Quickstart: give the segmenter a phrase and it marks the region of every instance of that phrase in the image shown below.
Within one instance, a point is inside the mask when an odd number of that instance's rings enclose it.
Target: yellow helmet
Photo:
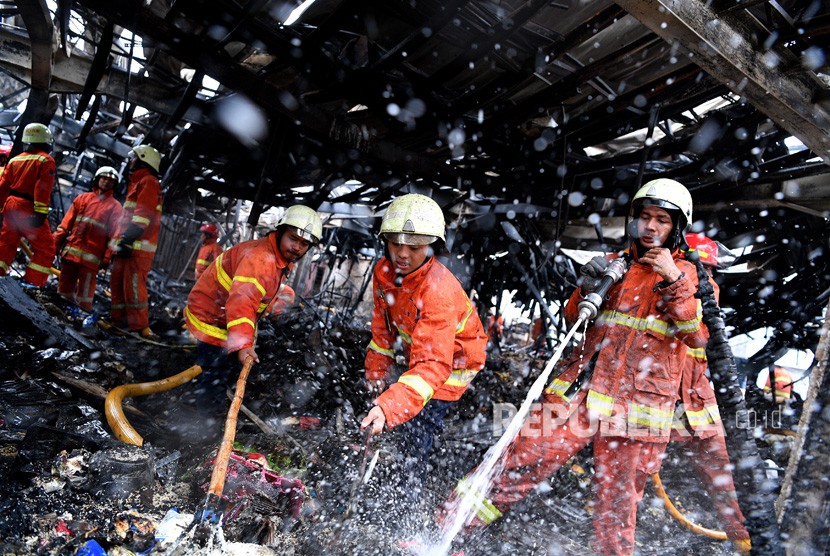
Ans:
[[[140,145],[133,148],[132,151],[138,159],[142,161],[152,168],[157,172],[159,172],[161,156],[159,152],[154,147],[147,145]]]
[[[643,206],[655,206],[680,214],[676,226],[671,236],[672,246],[685,245],[686,241],[685,235],[691,227],[692,221],[692,211],[693,205],[691,195],[684,185],[674,180],[665,178],[660,178],[648,182],[637,191],[632,199],[629,216],[631,220],[628,230],[629,234],[636,238],[636,222],[632,222],[638,215]]]
[[[382,218],[380,235],[393,242],[408,245],[429,245],[438,239],[445,241],[445,222],[443,212],[437,203],[431,198],[418,194],[407,194],[397,198],[390,204]]]
[[[53,137],[51,132],[47,126],[40,123],[31,123],[26,125],[23,131],[22,138],[22,142],[30,144],[47,144],[51,145],[53,142]]]
[[[276,226],[290,226],[303,238],[315,244],[319,243],[322,236],[322,221],[317,212],[309,207],[302,205],[294,205],[287,208]]]

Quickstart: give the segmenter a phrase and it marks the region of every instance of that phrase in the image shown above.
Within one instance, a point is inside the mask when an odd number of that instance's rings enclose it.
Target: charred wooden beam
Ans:
[[[107,71],[95,90],[95,93],[135,103],[140,99],[142,108],[161,114],[172,115],[178,105],[178,99],[172,94],[169,86],[138,75],[130,76],[125,70],[113,66]],[[59,52],[56,57],[52,72],[51,91],[57,93],[81,93],[91,70],[92,62],[91,58],[75,51],[71,57],[65,57]],[[0,65],[27,83],[32,83],[31,68],[31,41],[26,35],[8,28],[0,28],[0,49],[3,53]],[[203,119],[202,101],[199,101],[190,106],[182,118],[188,122],[201,123]],[[125,82],[130,78],[130,99],[125,98]]]
[[[110,53],[114,37],[114,25],[109,21],[102,31],[101,36],[86,79],[83,90],[78,101],[75,118],[79,119],[87,107],[92,96],[97,90],[99,84],[107,68]]]
[[[694,62],[739,95],[744,96],[771,119],[797,137],[826,162],[830,165],[830,113],[826,107],[815,103],[815,99],[827,94],[828,89],[813,72],[805,71],[789,51],[782,49],[766,50],[751,38],[760,31],[758,23],[747,13],[715,13],[707,3],[699,0],[615,0],[619,5],[658,35],[670,43],[680,45],[694,54]],[[763,57],[771,62],[765,63]]]

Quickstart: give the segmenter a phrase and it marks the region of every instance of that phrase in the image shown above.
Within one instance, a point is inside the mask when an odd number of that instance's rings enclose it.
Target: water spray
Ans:
[[[425,554],[443,556],[447,554],[454,539],[464,526],[471,520],[476,508],[489,493],[497,464],[502,463],[502,455],[518,434],[533,404],[542,394],[551,373],[571,339],[582,324],[596,317],[607,293],[613,284],[620,280],[628,269],[628,263],[624,258],[620,257],[610,262],[604,271],[598,287],[582,299],[578,305],[579,314],[577,320],[572,326],[552,357],[530,388],[522,405],[507,426],[504,433],[497,443],[488,450],[481,463],[466,481],[469,486],[448,514],[447,521],[450,525],[445,530],[439,545],[435,547],[430,547]]]

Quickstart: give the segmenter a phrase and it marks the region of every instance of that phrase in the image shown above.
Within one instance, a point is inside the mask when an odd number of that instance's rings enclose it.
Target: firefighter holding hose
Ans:
[[[686,233],[692,224],[692,199],[686,187],[671,179],[656,179],[645,184],[633,196],[626,230],[632,241],[623,256],[631,266],[598,302],[596,318],[545,392],[543,409],[553,426],[533,431],[525,427],[504,457],[504,467],[495,477],[489,490],[476,506],[477,513],[470,526],[483,526],[493,521],[547,479],[582,448],[592,443],[596,470],[593,550],[602,555],[628,555],[633,554],[637,504],[641,500],[647,476],[658,471],[672,428],[673,415],[687,347],[705,348],[709,334],[702,324],[697,293],[697,275],[693,264],[682,259]],[[580,308],[598,286],[617,255],[595,257],[581,268],[581,283],[565,305],[565,314],[570,323],[579,322]],[[462,480],[455,492],[462,493],[471,486]],[[444,504],[444,512],[454,507],[454,496]],[[438,513],[446,529],[449,514]]]

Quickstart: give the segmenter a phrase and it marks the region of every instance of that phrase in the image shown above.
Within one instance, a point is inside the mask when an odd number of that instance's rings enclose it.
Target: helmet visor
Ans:
[[[384,235],[385,239],[393,243],[405,245],[419,246],[428,245],[434,242],[438,239],[437,236],[405,233],[385,233]]]

